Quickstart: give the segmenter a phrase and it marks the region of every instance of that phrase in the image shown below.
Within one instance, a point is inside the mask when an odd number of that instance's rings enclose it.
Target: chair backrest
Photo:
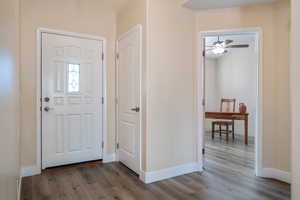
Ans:
[[[235,112],[236,103],[236,99],[221,99],[220,113],[221,112]]]

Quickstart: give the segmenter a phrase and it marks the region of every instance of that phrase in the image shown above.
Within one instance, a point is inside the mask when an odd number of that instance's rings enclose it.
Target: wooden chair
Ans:
[[[234,126],[234,120],[230,121],[216,121],[212,122],[212,139],[214,139],[214,136],[216,132],[219,132],[220,136],[221,138],[222,136],[222,134],[226,134],[226,138],[227,142],[229,138],[229,133],[232,133],[233,140],[235,139]],[[235,112],[236,100],[237,99],[221,99],[220,112]],[[217,131],[215,130],[216,126],[219,126],[219,130]],[[222,127],[226,127],[226,130],[222,129]],[[229,130],[229,128],[231,125],[231,130]]]

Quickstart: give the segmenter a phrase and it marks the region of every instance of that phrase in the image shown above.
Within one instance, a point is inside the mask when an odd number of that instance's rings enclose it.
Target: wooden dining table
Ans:
[[[205,118],[208,119],[212,119],[229,120],[243,120],[244,122],[244,139],[245,145],[248,145],[248,119],[249,113],[245,113],[229,112],[205,112]]]

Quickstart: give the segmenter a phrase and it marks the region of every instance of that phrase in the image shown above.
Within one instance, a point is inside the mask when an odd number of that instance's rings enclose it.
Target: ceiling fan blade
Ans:
[[[234,42],[232,41],[234,40],[225,40],[225,44],[228,45]]]
[[[247,44],[242,44],[240,45],[229,45],[225,47],[227,48],[247,48],[250,46]]]

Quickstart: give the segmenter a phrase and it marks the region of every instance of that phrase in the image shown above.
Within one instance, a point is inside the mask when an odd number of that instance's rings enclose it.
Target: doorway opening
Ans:
[[[261,32],[258,28],[254,30],[220,31],[213,31],[201,33],[202,48],[203,52],[202,67],[202,96],[203,104],[202,108],[203,116],[203,125],[200,131],[200,135],[203,157],[202,157],[204,169],[209,168],[216,165],[232,169],[250,175],[260,175],[262,159],[262,129],[261,118],[262,114],[261,99],[262,80],[261,73]]]

